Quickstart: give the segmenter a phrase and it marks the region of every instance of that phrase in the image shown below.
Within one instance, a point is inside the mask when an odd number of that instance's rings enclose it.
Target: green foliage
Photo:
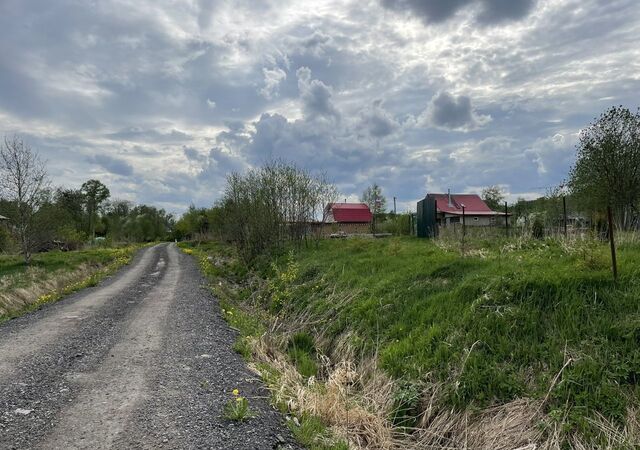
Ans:
[[[533,221],[532,226],[532,236],[537,239],[541,239],[543,238],[545,233],[544,224],[544,223],[541,216],[542,215],[536,214]]]
[[[366,188],[363,193],[361,197],[361,201],[367,204],[372,213],[375,215],[383,214],[386,210],[387,201],[385,196],[382,193],[382,188],[375,183],[374,184]]]
[[[47,252],[34,255],[31,263],[28,267],[19,256],[0,256],[0,286],[9,297],[17,289],[27,289],[34,284],[51,279],[55,279],[59,276],[78,269],[82,265],[90,264],[93,269],[89,275],[34,299],[25,308],[18,310],[13,310],[0,302],[0,310],[8,311],[4,314],[0,314],[0,322],[39,308],[44,304],[56,301],[66,295],[84,288],[96,285],[105,277],[111,274],[124,265],[129,263],[134,253],[140,247],[132,246],[127,247],[96,249],[64,252],[58,251]]]
[[[626,229],[634,225],[634,215],[640,203],[640,134],[640,111],[634,113],[621,106],[615,106],[610,108],[581,132],[577,149],[576,162],[570,173],[570,185],[572,192],[580,198],[584,206],[594,211],[604,211],[608,205],[613,208],[618,224]]]
[[[445,384],[442,408],[482,407],[526,396],[542,398],[552,386],[546,408],[561,410],[567,431],[578,430],[586,436],[595,431],[589,419],[597,413],[620,424],[630,403],[638,406],[640,311],[640,283],[636,282],[640,260],[640,244],[629,244],[619,251],[620,283],[613,284],[606,262],[606,243],[592,241],[585,243],[546,239],[538,241],[506,240],[471,242],[469,248],[483,248],[476,256],[462,257],[456,252],[443,251],[432,242],[405,237],[380,240],[323,241],[318,248],[309,248],[294,256],[299,275],[284,285],[291,294],[281,315],[303,312],[311,323],[330,316],[323,329],[323,341],[331,342],[348,332],[356,354],[372,355],[377,351],[381,367],[402,383],[396,398],[396,424],[410,426],[419,409],[417,390],[426,375]],[[300,333],[292,360],[309,353],[313,339]],[[281,269],[273,271],[269,283],[280,285],[280,274],[293,264],[289,258]],[[560,378],[554,386],[551,381],[560,372]],[[334,293],[330,301],[322,292]]]
[[[246,397],[240,396],[239,392],[236,388],[233,392],[233,397],[225,404],[223,412],[224,412],[224,417],[230,420],[242,422],[254,416],[250,408],[248,399]]]
[[[97,219],[97,214],[103,203],[110,197],[110,191],[103,183],[98,180],[93,179],[87,181],[82,185],[81,190],[82,196],[83,194],[86,209],[89,219],[89,234],[93,240],[95,237],[95,226]]]
[[[490,186],[483,189],[481,196],[484,202],[494,211],[501,211],[504,209],[503,202],[505,197],[502,188],[495,186]]]
[[[294,258],[294,253],[290,251],[287,258],[286,266],[281,270],[279,266],[274,262],[272,265],[272,269],[275,275],[269,279],[268,286],[268,293],[271,300],[269,307],[272,312],[278,312],[291,301],[293,293],[291,287],[298,277],[299,267]]]
[[[9,232],[8,227],[4,225],[0,221],[0,253],[8,253],[15,250],[16,244],[13,238]]]
[[[292,336],[288,344],[287,352],[291,360],[296,366],[300,374],[306,377],[317,376],[318,369],[315,358],[316,354],[316,350],[314,340],[310,334],[303,332],[298,332]]]
[[[394,397],[395,406],[392,421],[397,427],[414,427],[421,412],[420,407],[420,387],[417,383],[404,380],[398,380],[397,387]]]
[[[287,423],[290,429],[297,440],[310,450],[349,450],[347,443],[343,441],[336,441],[328,435],[327,428],[321,420],[317,417],[305,414],[295,420],[289,420]]]
[[[411,225],[412,221],[410,214],[387,214],[385,220],[380,220],[376,226],[376,231],[382,233],[391,233],[395,235],[411,235],[413,232]]]

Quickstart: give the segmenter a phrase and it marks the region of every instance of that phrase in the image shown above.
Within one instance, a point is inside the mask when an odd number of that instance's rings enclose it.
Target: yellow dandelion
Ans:
[[[241,397],[237,397],[236,400],[236,402],[240,402],[244,399]]]
[[[232,392],[234,396],[238,396],[239,395],[239,391],[238,389],[234,389]]]

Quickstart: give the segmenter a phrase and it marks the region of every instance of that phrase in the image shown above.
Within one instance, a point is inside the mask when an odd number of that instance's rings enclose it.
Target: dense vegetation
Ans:
[[[289,324],[290,337],[284,349],[303,375],[319,375],[320,355],[328,355],[334,363],[348,357],[361,362],[377,355],[379,366],[397,381],[395,422],[399,425],[414,425],[425,407],[420,393],[434,383],[442,386],[436,408],[461,410],[483,408],[521,398],[544,399],[545,420],[538,425],[547,430],[561,428],[565,440],[576,434],[591,444],[603,443],[602,431],[592,420],[600,415],[620,430],[640,406],[640,286],[637,281],[640,263],[640,243],[632,239],[620,245],[620,280],[614,284],[609,270],[606,245],[592,240],[495,239],[471,242],[466,257],[461,256],[456,246],[409,238],[327,241],[282,257],[273,265],[258,268],[265,282],[257,293],[255,281],[250,289],[238,291],[237,305],[255,305],[277,317],[280,324]],[[234,283],[249,279],[245,268],[234,266]],[[213,267],[219,276],[226,276]]]
[[[0,142],[0,215],[8,219],[0,221],[0,253],[20,253],[27,264],[31,262],[33,254],[54,249],[67,250],[79,249],[88,244],[94,244],[97,237],[110,243],[148,242],[167,238],[171,234],[174,221],[173,216],[162,209],[145,205],[135,205],[131,202],[122,200],[110,200],[110,191],[101,181],[93,179],[87,181],[78,188],[51,186],[46,171],[46,164],[30,146],[15,135]]]

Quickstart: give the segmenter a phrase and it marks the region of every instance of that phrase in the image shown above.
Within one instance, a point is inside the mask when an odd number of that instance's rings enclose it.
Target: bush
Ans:
[[[16,244],[8,230],[5,226],[0,223],[0,253],[7,253],[15,251],[16,247]]]

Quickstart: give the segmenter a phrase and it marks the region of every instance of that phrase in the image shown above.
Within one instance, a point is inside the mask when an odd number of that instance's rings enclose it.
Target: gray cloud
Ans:
[[[387,8],[398,11],[408,12],[420,18],[426,23],[439,23],[447,20],[463,9],[471,9],[478,22],[486,24],[494,24],[505,21],[521,19],[528,15],[537,0],[382,0],[382,4]]]
[[[365,9],[359,1],[308,0],[278,2],[242,0],[178,1],[130,0],[90,2],[33,0],[0,2],[0,134],[22,134],[49,161],[48,169],[56,184],[78,186],[89,177],[101,178],[118,197],[150,203],[178,212],[190,203],[209,205],[223,192],[226,173],[260,164],[273,156],[288,159],[313,170],[326,171],[346,195],[358,195],[369,182],[376,181],[407,205],[428,190],[473,190],[487,184],[502,184],[515,194],[562,181],[572,160],[575,133],[608,106],[621,103],[634,109],[640,104],[640,80],[632,63],[640,57],[636,38],[640,29],[640,11],[635,0],[548,0],[534,11],[535,1],[456,0],[445,2],[405,0],[368,3]],[[435,26],[407,23],[409,15]],[[509,24],[498,29],[487,25]]]
[[[375,138],[382,138],[391,134],[400,127],[399,123],[393,118],[389,112],[383,109],[380,99],[373,102],[372,106],[361,112],[361,127],[365,129],[369,134],[371,136]]]
[[[467,131],[485,124],[491,120],[490,116],[479,115],[475,113],[472,107],[471,100],[468,96],[461,95],[456,97],[444,91],[435,95],[431,100],[427,109],[421,118],[422,122],[429,125],[446,129]]]
[[[122,159],[113,157],[106,155],[94,155],[87,158],[88,161],[98,165],[109,172],[116,175],[127,176],[132,175],[134,171],[132,166],[126,161]]]
[[[331,88],[319,80],[311,78],[311,70],[307,67],[301,67],[295,72],[298,79],[298,86],[305,116],[311,119],[316,118],[339,118],[339,114],[331,101],[332,93]]]
[[[121,130],[117,132],[106,134],[106,137],[113,140],[118,140],[150,142],[160,143],[189,141],[193,138],[186,133],[173,129],[167,133],[152,129],[142,129],[138,127],[132,127],[130,128]]]

